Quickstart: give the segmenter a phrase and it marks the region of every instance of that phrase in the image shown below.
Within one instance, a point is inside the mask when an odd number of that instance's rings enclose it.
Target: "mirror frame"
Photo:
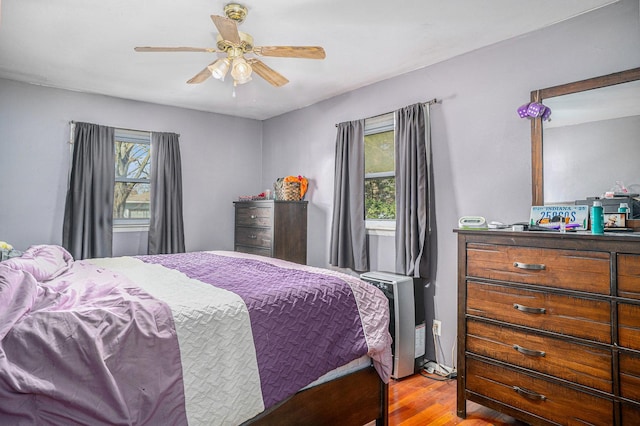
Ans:
[[[531,102],[543,102],[544,99],[610,86],[633,81],[640,80],[640,67],[624,71],[543,89],[535,90],[531,92]],[[542,118],[538,117],[531,119],[531,147],[532,169],[532,206],[540,206],[544,205],[543,142]]]

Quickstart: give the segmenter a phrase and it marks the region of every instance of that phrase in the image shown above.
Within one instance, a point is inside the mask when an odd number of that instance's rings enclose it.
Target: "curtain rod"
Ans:
[[[134,129],[119,127],[113,126],[109,126],[112,127],[122,130],[138,132],[154,133],[154,132],[146,130]],[[69,121],[69,124],[75,124],[79,122],[73,121]],[[179,136],[180,138],[180,134],[176,134]]]
[[[441,100],[436,99],[438,98],[434,98],[430,100],[422,103],[423,106],[430,105],[438,103],[441,103]],[[365,118],[366,119],[370,119],[380,117],[384,115],[386,115],[390,113],[393,113],[393,111],[389,111],[389,112],[384,113],[369,117]],[[338,124],[335,124],[335,127],[338,127]]]

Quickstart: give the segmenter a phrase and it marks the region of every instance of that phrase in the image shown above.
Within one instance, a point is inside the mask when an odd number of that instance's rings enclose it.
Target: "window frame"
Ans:
[[[151,142],[152,132],[132,130],[120,128],[114,128],[114,157],[115,155],[115,145],[119,142],[134,143],[144,145],[149,145],[149,155],[153,156]],[[131,232],[148,231],[150,224],[150,218],[145,218],[125,219],[121,218],[117,219],[113,216],[113,228],[114,232]],[[134,183],[148,183],[150,192],[152,191],[151,182],[151,178],[145,179],[137,178],[119,178],[116,176],[114,180],[114,189],[117,182]]]
[[[392,112],[365,119],[364,136],[391,131],[394,131],[394,144],[395,142],[395,114]],[[382,235],[391,236],[395,235],[396,223],[396,219],[367,219],[365,216],[365,228],[368,235]],[[394,171],[390,172],[364,173],[364,179],[371,178],[389,177],[392,176],[395,178],[396,174],[394,165]],[[394,148],[394,163],[395,165],[395,146]]]

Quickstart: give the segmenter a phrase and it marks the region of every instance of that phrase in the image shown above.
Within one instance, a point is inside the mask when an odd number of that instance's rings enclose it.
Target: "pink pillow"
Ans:
[[[61,246],[51,245],[36,245],[29,248],[19,257],[14,257],[1,263],[15,270],[20,270],[31,273],[38,282],[42,282],[50,280],[67,271],[73,262],[73,258],[69,252]]]

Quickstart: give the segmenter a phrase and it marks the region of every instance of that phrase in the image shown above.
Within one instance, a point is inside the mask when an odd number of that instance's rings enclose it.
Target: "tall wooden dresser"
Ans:
[[[608,234],[601,236],[582,233],[530,232],[457,230],[458,238],[458,375],[457,413],[461,417],[466,417],[466,401],[470,400],[505,413],[533,425],[640,425],[640,234]]]
[[[235,210],[235,231],[234,246],[236,251],[278,258],[306,265],[307,249],[307,201],[287,201],[261,200],[259,201],[242,201],[234,202]]]

